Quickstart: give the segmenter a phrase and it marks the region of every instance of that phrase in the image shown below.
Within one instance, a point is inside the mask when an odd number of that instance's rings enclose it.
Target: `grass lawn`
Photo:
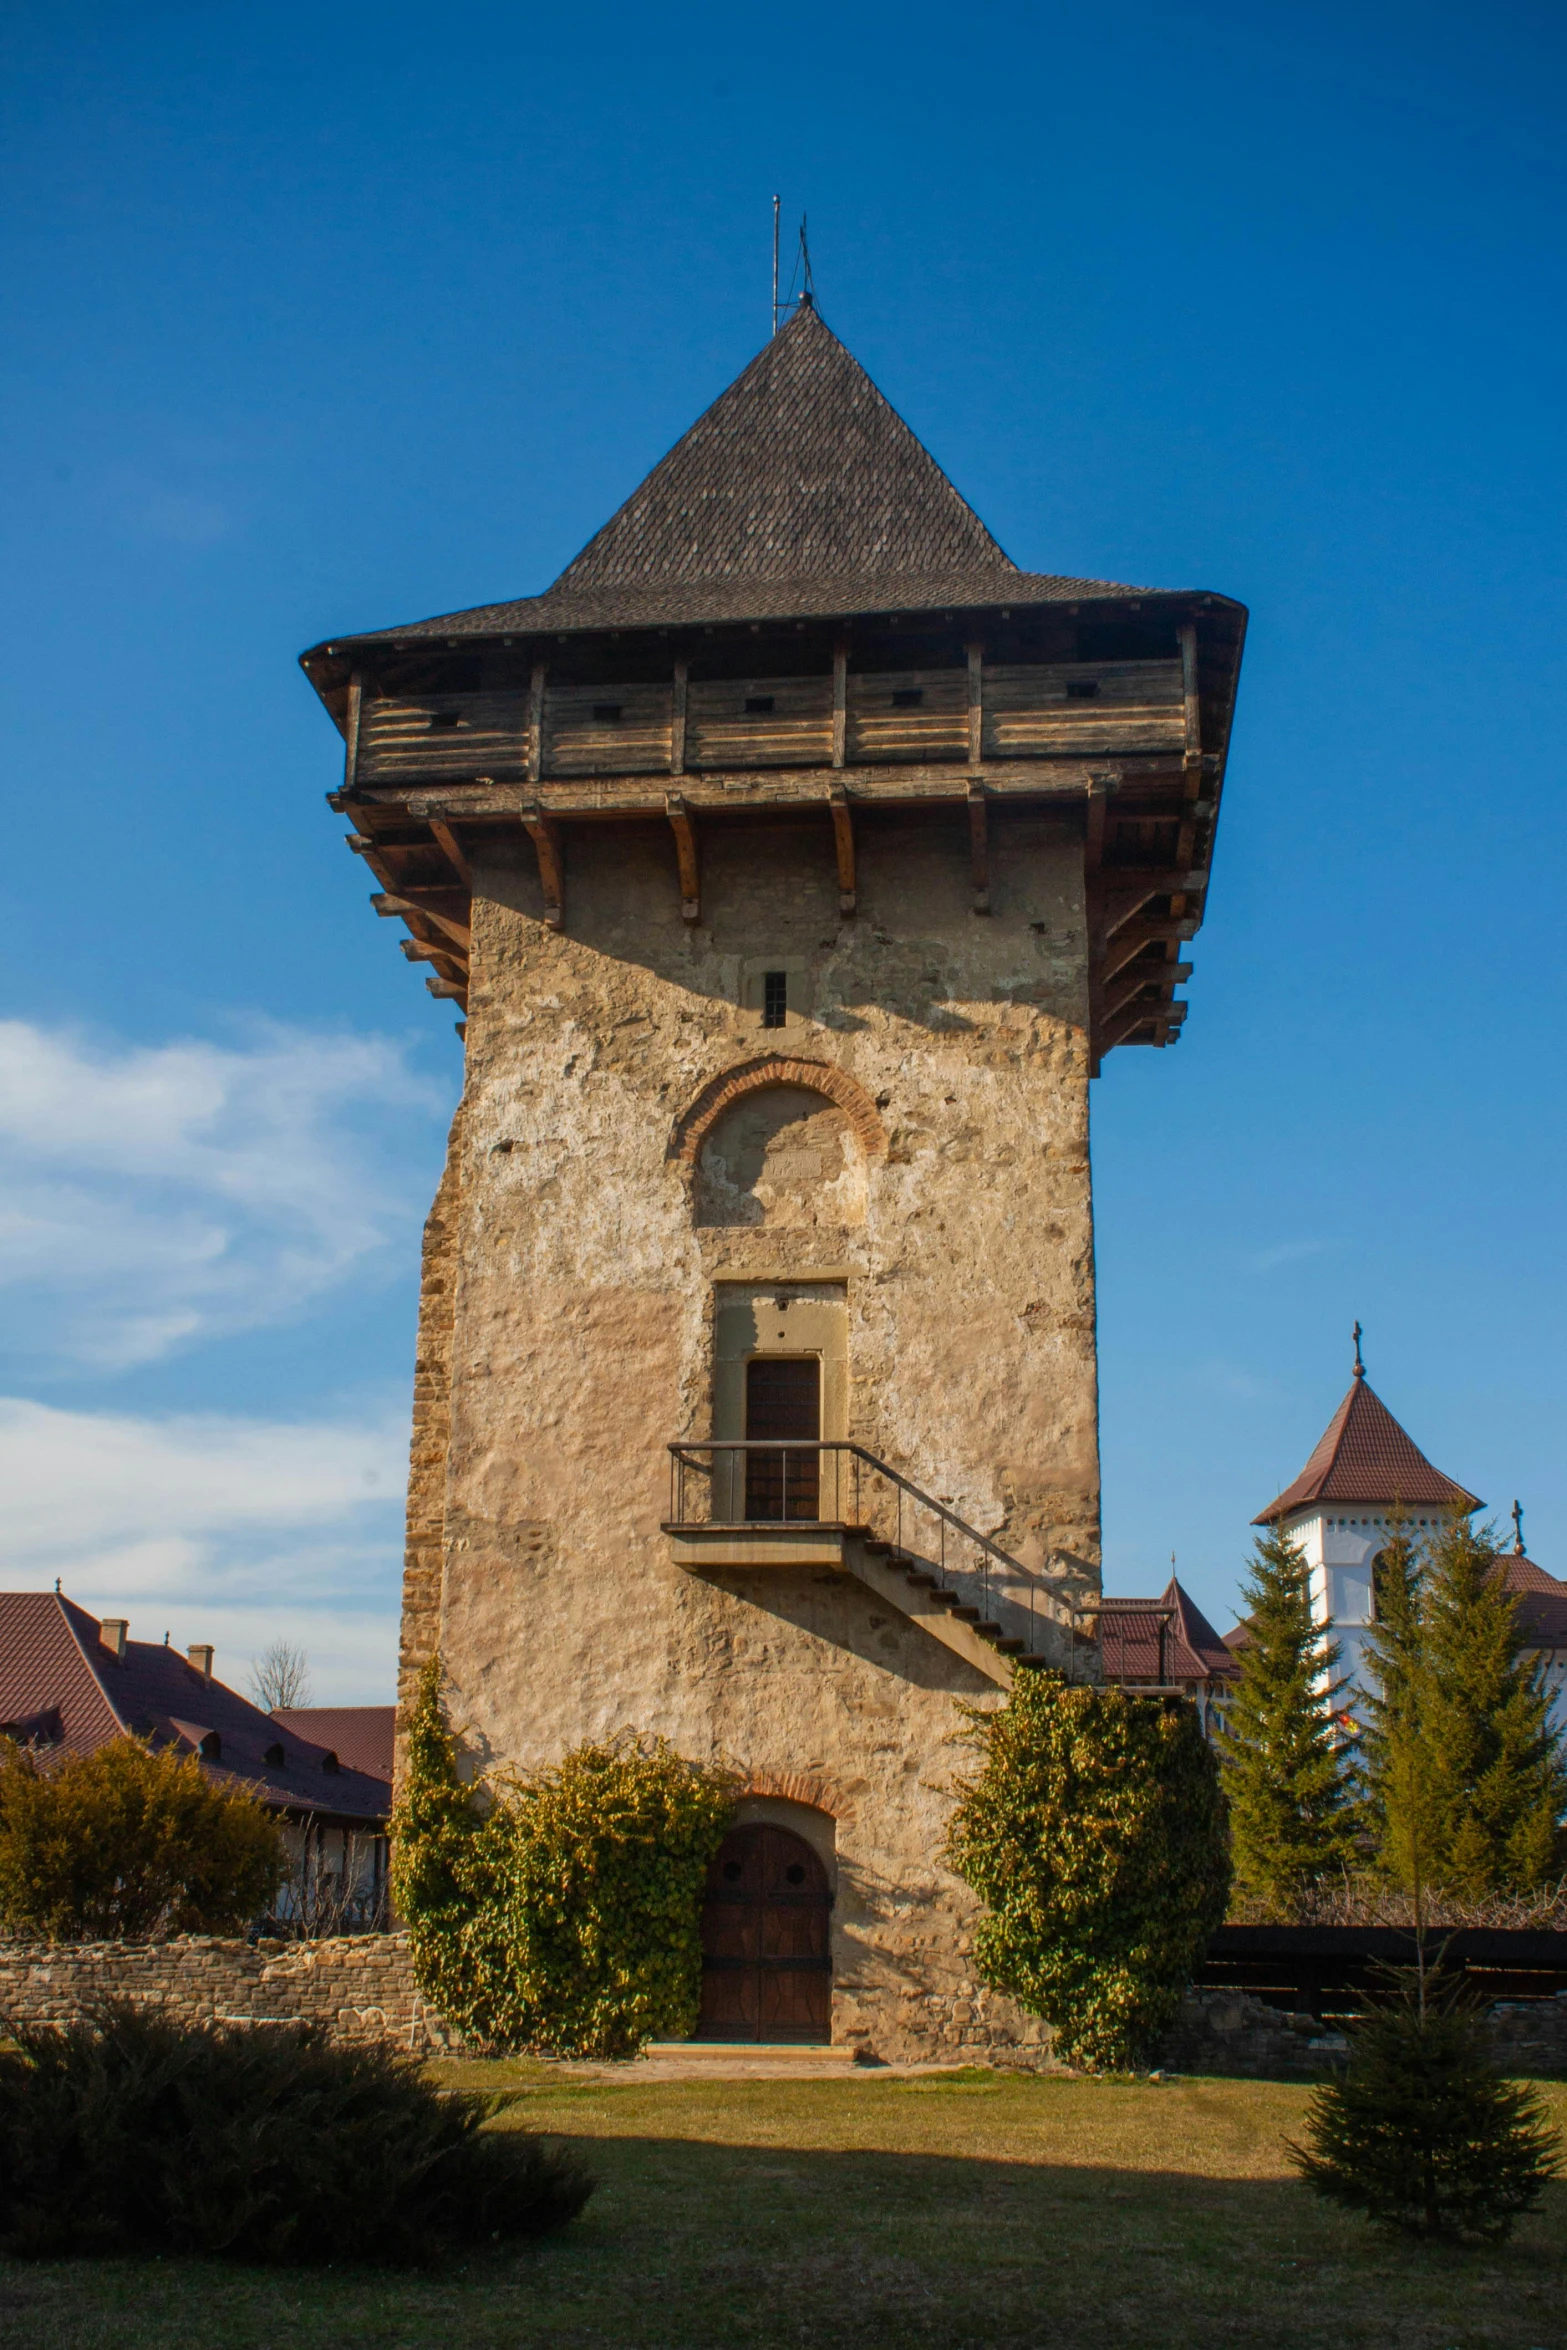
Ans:
[[[1278,2084],[1187,2080],[1124,2085],[970,2072],[911,2078],[705,2084],[583,2080],[537,2066],[443,2066],[449,2077],[518,2088],[507,2122],[574,2140],[603,2183],[583,2219],[555,2239],[428,2276],[355,2271],[267,2272],[196,2262],[0,2264],[0,2340],[44,2350],[555,2350],[783,2350],[936,2345],[942,2350],[1129,2345],[1171,2350],[1254,2344],[1258,2350],[1562,2350],[1567,2343],[1567,2184],[1499,2251],[1431,2252],[1392,2243],[1314,2200],[1287,2172],[1280,2141],[1298,2128],[1307,2091]],[[1567,2126],[1567,2088],[1546,2089],[1555,2121]]]

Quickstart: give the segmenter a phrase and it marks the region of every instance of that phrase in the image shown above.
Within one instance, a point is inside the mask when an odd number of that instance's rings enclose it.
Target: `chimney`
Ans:
[[[117,1663],[124,1663],[128,1634],[128,1619],[103,1619],[100,1623],[99,1636],[101,1645],[109,1651]]]
[[[196,1644],[187,1647],[187,1658],[190,1665],[205,1679],[211,1680],[213,1671],[214,1647],[209,1644]]]

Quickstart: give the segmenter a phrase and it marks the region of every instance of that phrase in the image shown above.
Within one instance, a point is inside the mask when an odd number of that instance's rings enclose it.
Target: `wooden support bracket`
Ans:
[[[834,645],[833,668],[832,765],[840,770],[845,764],[847,743],[847,665],[849,639],[841,636]]]
[[[535,847],[544,899],[544,922],[552,928],[561,929],[564,923],[564,876],[558,825],[536,802],[522,808],[521,819]]]
[[[432,816],[427,819],[433,837],[462,883],[463,887],[472,893],[473,877],[457,836],[450,823],[443,819]],[[481,777],[480,782],[489,780]]]
[[[537,663],[531,671],[527,727],[527,766],[528,780],[536,785],[542,778],[544,763],[544,730],[546,667]]]
[[[425,983],[429,994],[437,999],[458,1001],[466,1015],[468,990],[465,984],[442,977],[427,978]]]
[[[682,919],[690,925],[700,921],[700,890],[698,841],[683,795],[673,793],[666,796],[666,812],[674,834],[678,861]]]
[[[971,869],[973,892],[973,912],[987,915],[990,911],[990,879],[987,806],[985,786],[981,780],[971,777],[968,783],[967,796],[969,820]]]
[[[967,757],[970,767],[978,767],[983,757],[983,646],[978,642],[972,642],[965,647],[967,659],[967,706],[968,728]]]
[[[829,789],[829,801],[834,831],[841,914],[850,915],[856,911],[857,893],[856,850],[852,814],[845,786],[835,783]]]
[[[351,797],[356,789],[359,748],[362,698],[362,681],[359,672],[354,672],[349,681],[345,734],[344,794]]]
[[[401,916],[413,926],[420,923],[432,926],[465,953],[471,950],[471,926],[426,901],[390,892],[372,893],[371,902],[377,914],[384,917]]]

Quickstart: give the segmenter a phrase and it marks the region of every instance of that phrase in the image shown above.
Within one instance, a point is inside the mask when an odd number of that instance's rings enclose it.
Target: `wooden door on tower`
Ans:
[[[783,1828],[759,1824],[736,1828],[725,1839],[709,1871],[704,1900],[702,2002],[696,2038],[723,2041],[826,2043],[831,2035],[830,1891],[825,1866],[807,1843]]]
[[[790,1449],[790,1445],[814,1447],[821,1435],[821,1366],[818,1358],[756,1356],[746,1366],[745,1408],[747,1440],[766,1442],[768,1450],[746,1452],[746,1520],[817,1520],[819,1507],[819,1457],[814,1449]]]

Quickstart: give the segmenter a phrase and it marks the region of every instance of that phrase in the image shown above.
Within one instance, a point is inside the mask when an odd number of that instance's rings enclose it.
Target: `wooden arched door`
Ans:
[[[726,1837],[710,1869],[704,1898],[702,2002],[696,2038],[722,2041],[827,2043],[831,2035],[830,1889],[824,1865],[809,1845],[788,1830],[756,1823],[735,1829]]]

